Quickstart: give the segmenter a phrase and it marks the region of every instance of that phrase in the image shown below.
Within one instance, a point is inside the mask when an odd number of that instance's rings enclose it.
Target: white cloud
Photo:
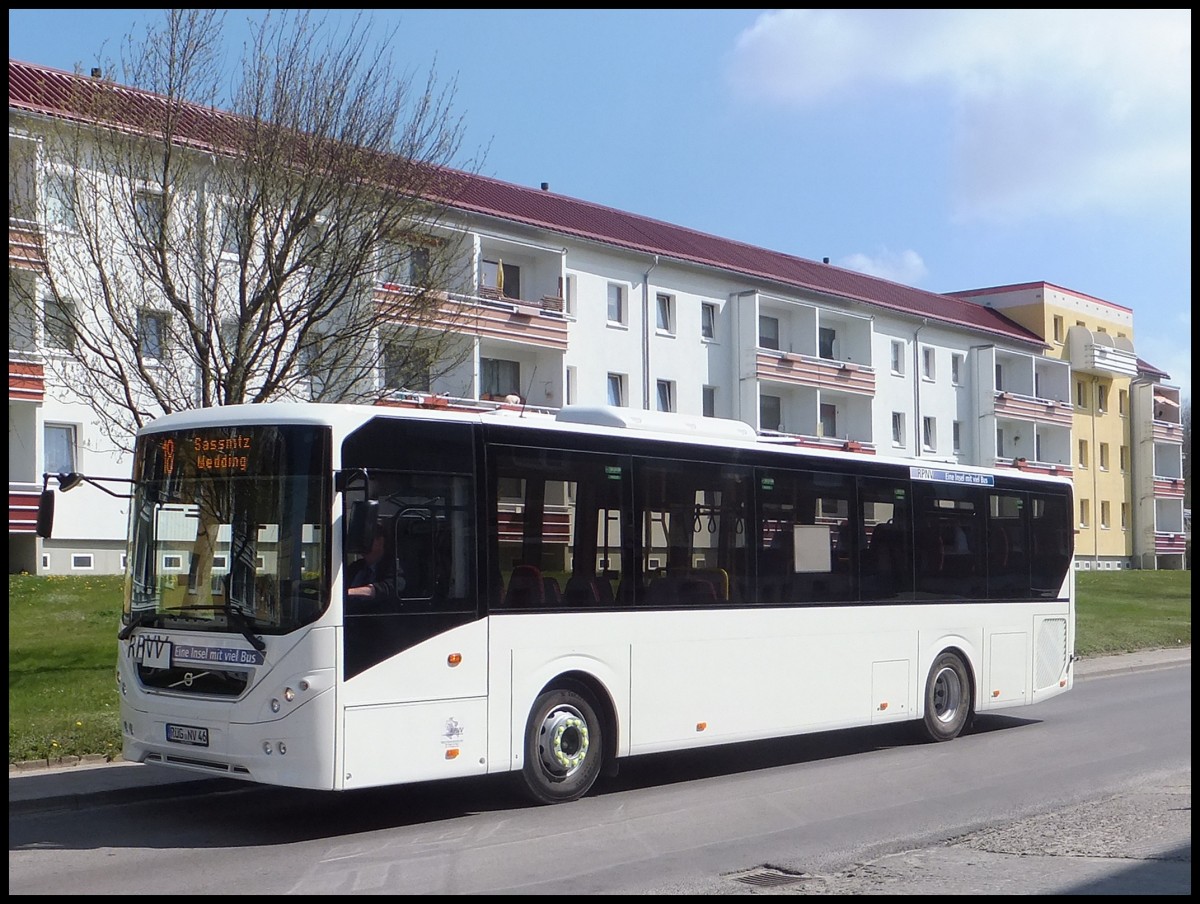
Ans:
[[[1007,220],[1045,214],[1127,208],[1151,199],[1187,203],[1190,195],[1191,10],[1088,10],[783,10],[762,15],[736,42],[727,73],[734,90],[747,101],[794,108],[865,105],[882,91],[930,91],[943,98],[954,136],[956,211],[961,218]]]
[[[873,257],[863,253],[856,253],[838,260],[837,265],[847,269],[910,286],[917,286],[928,273],[927,267],[919,254],[912,250],[893,252],[885,249]]]

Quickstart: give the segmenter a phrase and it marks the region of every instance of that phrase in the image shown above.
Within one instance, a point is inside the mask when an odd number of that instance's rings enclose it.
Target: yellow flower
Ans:
[[[75,723],[76,727],[82,727],[82,724],[84,724],[80,721],[78,721]]]

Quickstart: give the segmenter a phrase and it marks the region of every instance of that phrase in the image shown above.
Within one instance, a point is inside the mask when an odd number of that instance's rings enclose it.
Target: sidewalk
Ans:
[[[120,760],[111,763],[95,762],[90,758],[75,765],[51,765],[38,762],[10,764],[9,797],[9,816],[58,810],[71,810],[122,802],[213,793],[246,787],[246,783],[237,779],[212,778],[152,765],[135,764]],[[1085,659],[1076,664],[1076,678],[1166,667],[1191,660],[1191,651],[1189,646],[1176,649],[1157,650]]]

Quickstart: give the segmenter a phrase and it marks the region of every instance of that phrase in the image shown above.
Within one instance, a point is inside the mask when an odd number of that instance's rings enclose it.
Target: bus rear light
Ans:
[[[1001,691],[997,689],[998,690],[993,690],[992,695],[993,698],[997,698],[1001,695]]]
[[[462,661],[462,654],[456,652],[448,655],[447,660],[449,667],[457,667]]]
[[[458,757],[460,751],[459,748],[447,748],[445,752],[445,758],[448,760],[452,760]]]
[[[878,709],[881,711],[885,711],[889,705],[887,701],[884,701],[879,704]]]
[[[707,722],[701,722],[696,723],[696,731],[701,732],[705,731],[707,727]]]

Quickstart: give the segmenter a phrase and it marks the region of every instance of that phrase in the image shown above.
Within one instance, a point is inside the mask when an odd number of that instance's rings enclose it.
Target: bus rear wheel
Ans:
[[[937,657],[931,667],[925,689],[925,701],[923,725],[925,736],[931,741],[938,742],[951,740],[960,734],[970,719],[972,707],[970,679],[965,664],[956,653],[945,651]]]
[[[572,801],[582,797],[591,788],[601,771],[603,755],[602,727],[593,707],[583,696],[571,690],[557,689],[548,691],[538,697],[531,711],[526,730],[522,776],[526,792],[536,803],[549,804]]]

